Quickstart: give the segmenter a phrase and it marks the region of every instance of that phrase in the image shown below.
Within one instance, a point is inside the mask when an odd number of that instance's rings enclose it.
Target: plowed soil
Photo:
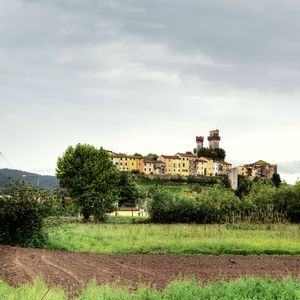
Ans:
[[[71,294],[75,294],[94,278],[100,284],[114,282],[135,289],[139,283],[145,283],[161,290],[172,280],[194,277],[203,282],[222,280],[229,280],[244,276],[271,276],[278,279],[283,277],[300,275],[300,256],[190,256],[168,255],[105,255],[85,253],[79,253],[49,250],[21,248],[5,246],[0,246],[0,278],[14,286],[30,281],[39,276],[43,278],[49,286],[62,286]]]

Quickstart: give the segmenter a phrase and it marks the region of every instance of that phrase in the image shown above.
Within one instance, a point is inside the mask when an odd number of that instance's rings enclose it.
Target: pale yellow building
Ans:
[[[177,153],[176,156],[180,158],[181,162],[180,161],[181,170],[180,175],[185,176],[196,175],[197,171],[197,165],[196,160],[197,162],[197,156],[190,152],[185,152],[187,153]]]
[[[205,157],[201,157],[197,160],[201,160],[200,161],[201,164],[201,161],[205,161],[206,163],[204,170],[204,176],[212,176],[214,175],[213,168],[214,161],[210,158]],[[198,168],[199,162],[197,162],[197,172],[198,174]],[[200,168],[199,170],[201,170],[201,166]]]
[[[158,157],[158,160],[164,162],[165,164],[165,173],[171,175],[173,174],[173,164],[177,162],[178,158],[177,156],[162,155]]]
[[[202,159],[197,159],[196,162],[196,171],[197,169],[196,173],[197,175],[206,176],[207,172],[207,161]]]
[[[136,155],[132,156],[128,156],[129,160],[128,164],[129,171],[136,171],[143,172],[144,168],[144,158],[141,156]]]

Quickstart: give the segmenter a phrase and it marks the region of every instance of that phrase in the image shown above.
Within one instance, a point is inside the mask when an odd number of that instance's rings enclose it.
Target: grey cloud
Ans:
[[[286,162],[280,162],[278,165],[279,171],[280,173],[289,174],[299,174],[300,172],[300,161],[288,161]]]
[[[0,24],[0,48],[12,53],[18,52],[15,56],[15,62],[24,62],[32,67],[38,68],[42,65],[41,60],[50,72],[54,68],[55,73],[64,73],[64,65],[69,70],[82,71],[102,68],[101,63],[92,61],[86,54],[87,49],[118,41],[120,44],[131,45],[135,61],[156,69],[162,68],[176,72],[184,79],[193,78],[216,85],[220,83],[229,87],[250,88],[283,92],[298,89],[300,82],[299,70],[300,62],[300,35],[298,30],[300,23],[298,16],[300,5],[293,1],[253,1],[246,3],[232,0],[224,1],[200,1],[192,0],[175,2],[167,1],[118,0],[114,1],[44,1],[14,1],[20,4],[7,9],[8,13],[4,14]],[[135,44],[152,45],[160,45],[166,49],[167,55],[151,60],[151,53],[146,57],[142,57],[138,47],[134,53]],[[113,49],[112,57],[118,58],[117,49]],[[5,53],[4,58],[13,62],[13,58]],[[204,62],[196,61],[200,54],[204,57]],[[174,58],[173,62],[164,60],[168,56]],[[35,53],[33,57],[25,54],[29,52]],[[74,60],[67,61],[75,53]],[[61,61],[55,61],[56,57],[61,57]],[[183,54],[185,61],[179,59]],[[214,62],[208,65],[205,61]],[[114,64],[113,58],[109,63]]]
[[[132,151],[150,151],[147,147],[158,147],[152,151],[167,151],[171,153],[190,142],[190,137],[202,130],[217,126],[229,136],[223,141],[229,156],[240,161],[254,160],[261,152],[270,153],[277,142],[277,132],[292,138],[299,127],[298,112],[300,108],[299,95],[300,78],[299,19],[300,5],[297,1],[287,0],[241,2],[236,0],[216,1],[107,0],[42,0],[0,0],[0,67],[1,113],[0,124],[7,129],[0,136],[1,140],[9,141],[11,149],[20,149],[20,142],[32,143],[36,142],[35,129],[42,135],[45,146],[50,148],[47,138],[61,150],[68,143],[82,139],[94,142],[102,139],[119,147],[119,151],[129,151],[127,135],[139,134],[143,148]],[[272,155],[275,160],[284,146],[279,144]],[[26,136],[18,134],[17,123],[28,132]],[[296,158],[298,145],[296,140],[291,160]],[[257,136],[263,149],[255,149]],[[160,142],[149,144],[150,137],[157,138]],[[268,133],[272,138],[265,143],[265,137]],[[50,167],[40,164],[34,168]],[[44,145],[40,143],[38,148],[42,151]],[[17,126],[6,126],[12,123]]]

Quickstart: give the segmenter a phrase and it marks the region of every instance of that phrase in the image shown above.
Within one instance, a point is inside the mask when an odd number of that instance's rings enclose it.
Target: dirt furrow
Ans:
[[[94,278],[99,284],[110,283],[117,283],[135,289],[140,282],[161,289],[165,288],[168,283],[173,280],[193,277],[202,282],[221,280],[230,280],[238,277],[251,276],[271,276],[279,279],[287,276],[300,277],[300,256],[206,256],[202,255],[194,256],[166,255],[105,255],[85,253],[81,253],[36,249],[20,248],[0,245],[0,277],[14,286],[30,281],[40,276],[51,286],[59,285],[64,287],[72,294],[78,292]]]

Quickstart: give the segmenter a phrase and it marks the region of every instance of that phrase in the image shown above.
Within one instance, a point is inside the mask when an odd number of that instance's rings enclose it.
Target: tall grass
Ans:
[[[249,224],[231,225],[185,225],[181,224],[171,225],[141,224],[136,225],[130,224],[90,224],[74,223],[52,227],[49,231],[49,241],[46,247],[50,248],[77,251],[97,253],[103,253],[136,254],[140,253],[157,254],[241,254],[246,255],[273,254],[300,255],[300,226],[288,224],[254,225]]]
[[[282,281],[277,281],[270,279],[249,278],[247,279],[240,279],[230,282],[222,282],[203,285],[199,285],[196,280],[192,280],[181,282],[172,282],[162,293],[148,287],[140,286],[137,291],[130,293],[126,288],[122,288],[114,285],[109,285],[100,287],[94,282],[84,289],[79,296],[68,299],[81,300],[160,300],[202,300],[206,299],[215,300],[219,299],[228,300],[239,299],[237,300],[255,299],[274,300],[272,299],[293,300],[300,299],[300,280],[294,280],[288,277]],[[0,281],[0,299],[13,300],[17,299],[28,300],[52,299],[56,300],[67,299],[67,295],[63,290],[55,289],[47,289],[46,285],[40,280],[36,280],[35,282],[15,289]]]
[[[11,300],[35,300],[39,299],[39,300],[43,299],[47,300],[48,299],[62,300],[67,299],[66,294],[62,289],[54,288],[49,289],[41,279],[36,279],[33,283],[24,285],[18,288],[14,288],[5,283],[0,279],[0,299]]]

